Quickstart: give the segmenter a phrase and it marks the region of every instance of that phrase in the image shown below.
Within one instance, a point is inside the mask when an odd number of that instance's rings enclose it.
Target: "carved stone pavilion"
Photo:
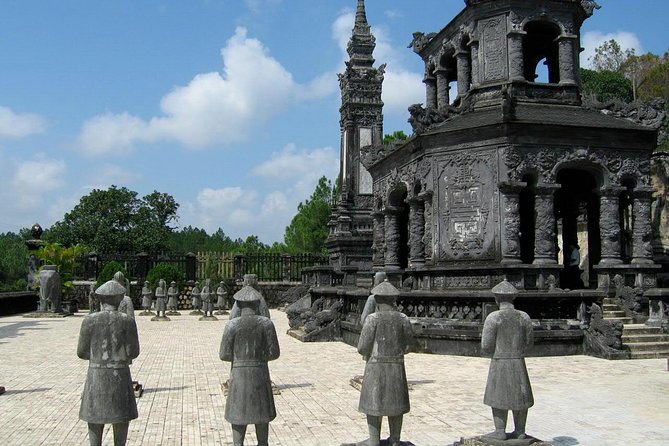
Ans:
[[[426,101],[409,108],[414,135],[408,141],[382,146],[381,85],[384,67],[373,69],[374,40],[366,20],[364,1],[359,0],[346,71],[340,78],[342,90],[342,196],[333,215],[330,238],[331,266],[305,270],[305,280],[312,285],[312,296],[344,302],[339,334],[344,341],[355,346],[361,328],[359,319],[374,271],[385,271],[392,282],[403,290],[397,306],[411,318],[417,339],[425,352],[478,355],[482,324],[487,314],[496,308],[490,289],[505,278],[521,291],[515,305],[534,319],[536,340],[532,355],[579,354],[588,351],[589,307],[617,294],[625,286],[640,295],[656,286],[659,267],[653,260],[651,217],[651,155],[657,144],[657,130],[584,104],[580,87],[581,24],[599,7],[593,0],[465,0],[465,9],[438,33],[415,33],[411,46],[425,64]],[[573,245],[580,246],[580,267],[569,268]],[[364,260],[364,249],[371,257],[371,269]]]

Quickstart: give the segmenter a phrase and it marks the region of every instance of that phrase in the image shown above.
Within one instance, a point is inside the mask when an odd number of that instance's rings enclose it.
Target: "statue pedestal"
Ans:
[[[202,311],[198,310],[193,310],[195,311],[191,311],[189,314],[193,316],[202,316],[205,314]]]
[[[216,317],[212,315],[213,316],[203,316],[199,318],[199,321],[216,321],[220,320]]]
[[[0,395],[4,394],[5,392],[5,387],[1,386],[0,387]]]
[[[537,446],[552,446],[552,444],[547,442],[542,441],[533,437],[528,437],[524,439],[517,439],[511,438],[503,440],[487,437],[486,435],[466,439],[462,437],[460,441],[456,441],[452,446],[530,446],[528,445]]]
[[[229,313],[225,310],[219,310],[212,313],[215,315],[228,315]]]
[[[62,318],[73,315],[68,312],[63,311],[63,312],[40,311],[38,311],[33,312],[24,314],[23,317],[26,318]]]
[[[170,318],[166,316],[156,316],[152,318],[151,317],[151,321],[170,321]]]
[[[180,312],[176,311],[167,311],[165,314],[168,316],[180,316],[181,314]]]
[[[141,311],[143,312],[139,313],[139,316],[155,316],[155,313],[154,313],[150,311]]]

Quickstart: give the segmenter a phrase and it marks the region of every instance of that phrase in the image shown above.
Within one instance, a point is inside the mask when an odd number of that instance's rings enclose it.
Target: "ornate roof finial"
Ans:
[[[366,16],[366,13],[364,0],[358,0],[358,3],[356,13],[356,18],[355,22],[356,26],[362,25],[364,26],[368,24]]]
[[[357,8],[356,12],[355,23],[350,41],[349,41],[347,50],[351,60],[352,65],[359,67],[372,68],[374,61],[372,54],[375,47],[375,39],[371,32],[371,28],[367,20],[364,0],[358,0]]]

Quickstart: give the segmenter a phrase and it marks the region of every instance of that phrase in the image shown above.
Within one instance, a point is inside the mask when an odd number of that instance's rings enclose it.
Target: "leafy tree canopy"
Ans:
[[[407,140],[408,138],[404,131],[400,130],[392,133],[393,134],[388,134],[384,135],[383,142],[384,145],[390,144],[396,141],[400,141]]]
[[[608,101],[614,99],[620,99],[629,103],[633,98],[632,85],[630,81],[621,73],[613,71],[596,71],[585,69],[581,69],[582,89],[584,93],[593,95],[598,101]]]
[[[174,229],[169,225],[177,221],[178,204],[170,195],[156,191],[140,199],[137,193],[124,187],[111,186],[108,190],[95,189],[87,195],[81,198],[80,202],[58,222],[53,225],[45,235],[45,239],[60,243],[66,246],[81,244],[100,252],[138,252],[142,251],[153,252],[166,250],[169,236]]]
[[[298,205],[297,213],[285,231],[284,240],[288,252],[295,253],[316,253],[325,251],[325,242],[329,233],[328,226],[331,210],[331,204],[336,193],[336,189],[326,177],[321,177],[311,197]]]

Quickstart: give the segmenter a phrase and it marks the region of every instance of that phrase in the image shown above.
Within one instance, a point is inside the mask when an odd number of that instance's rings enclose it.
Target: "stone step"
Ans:
[[[623,335],[632,335],[659,334],[663,334],[663,333],[660,327],[656,327],[650,326],[643,324],[637,324],[625,323],[623,330]]]
[[[641,335],[623,335],[623,344],[635,344],[639,342],[669,342],[669,336],[661,334],[645,334]]]
[[[632,352],[669,352],[669,342],[639,342],[637,343],[624,344],[624,348],[625,347]]]
[[[611,304],[604,304],[602,307],[603,312],[612,311],[621,311],[621,310],[620,306]]]
[[[652,352],[648,351],[638,352],[630,352],[630,359],[660,359],[669,358],[669,349],[665,351],[660,351]]]
[[[632,318],[624,317],[605,317],[602,319],[610,321],[617,321],[621,322],[625,325],[630,324],[633,322]]]
[[[614,305],[618,306],[618,300],[614,298],[604,298],[603,301],[603,305]]]
[[[618,310],[620,311],[604,311],[603,313],[603,317],[604,319],[615,318],[623,318],[627,317],[626,313],[623,311]]]

